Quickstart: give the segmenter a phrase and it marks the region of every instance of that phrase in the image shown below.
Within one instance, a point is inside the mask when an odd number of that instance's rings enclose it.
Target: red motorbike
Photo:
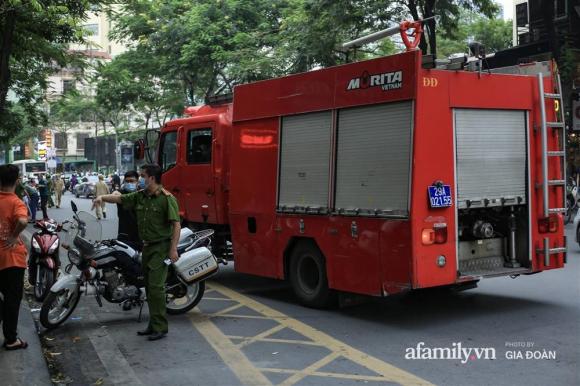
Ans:
[[[57,223],[53,220],[40,220],[35,223],[34,227],[39,230],[32,235],[29,262],[29,282],[34,288],[34,296],[38,301],[42,301],[46,297],[57,278],[60,265],[59,252],[60,241],[58,233],[62,229],[62,225]]]

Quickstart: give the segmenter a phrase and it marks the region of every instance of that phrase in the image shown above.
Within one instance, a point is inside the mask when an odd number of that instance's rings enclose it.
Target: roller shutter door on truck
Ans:
[[[522,204],[526,202],[526,114],[522,111],[504,110],[458,109],[454,111],[456,140],[457,184],[458,208],[466,208],[468,199],[473,207],[480,207],[485,205],[485,199],[489,200],[487,206],[501,206],[501,198],[508,199],[510,203],[520,196]]]
[[[328,200],[331,148],[332,111],[326,111],[282,117],[280,152],[279,188],[278,209],[285,211],[292,211],[298,208],[309,208],[323,212],[328,210]]]
[[[400,102],[351,108],[339,110],[338,118],[335,209],[341,212],[348,213],[353,211],[360,215],[408,216],[410,177],[410,167],[413,105],[411,101]]]

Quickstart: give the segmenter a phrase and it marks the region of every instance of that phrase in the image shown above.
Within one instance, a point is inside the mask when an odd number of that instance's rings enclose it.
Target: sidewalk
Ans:
[[[4,386],[19,386],[23,385],[40,386],[47,386],[52,384],[48,369],[46,364],[42,350],[39,336],[29,308],[25,299],[23,299],[20,310],[18,331],[21,338],[28,342],[28,348],[23,350],[7,351],[3,348],[0,348],[0,383]]]

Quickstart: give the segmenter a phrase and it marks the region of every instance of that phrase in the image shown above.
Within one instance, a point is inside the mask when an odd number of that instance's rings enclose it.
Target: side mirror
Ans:
[[[71,201],[71,206],[74,213],[76,214],[78,210],[77,206],[74,201]]]
[[[142,139],[138,139],[134,144],[134,158],[137,160],[143,160],[145,156],[145,147],[144,140]]]

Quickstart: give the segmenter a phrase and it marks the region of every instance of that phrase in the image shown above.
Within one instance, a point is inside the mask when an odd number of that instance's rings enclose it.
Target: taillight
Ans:
[[[422,230],[422,242],[424,245],[439,244],[444,244],[447,240],[447,223],[434,223],[432,228],[426,228]]]
[[[435,243],[438,244],[442,244],[446,242],[447,240],[447,224],[445,223],[434,223],[433,227],[435,234]]]
[[[427,228],[429,229],[423,229],[422,232],[422,243],[425,245],[430,245],[434,243],[435,241],[435,232],[433,229]]]
[[[539,233],[554,233],[558,232],[559,228],[559,217],[556,215],[552,216],[550,216],[546,218],[540,218],[538,219],[538,223]]]

